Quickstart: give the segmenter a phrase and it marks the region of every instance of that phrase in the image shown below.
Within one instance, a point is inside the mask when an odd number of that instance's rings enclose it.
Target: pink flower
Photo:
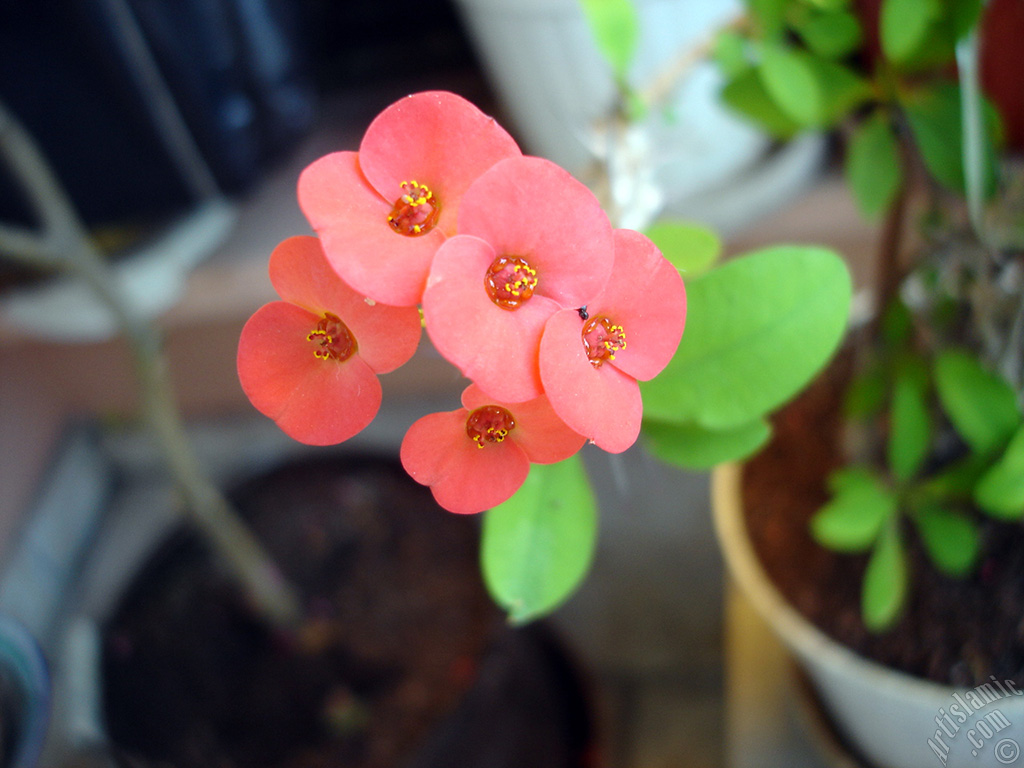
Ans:
[[[436,254],[423,298],[423,309],[430,338],[441,353],[484,390],[504,401],[519,402],[538,397],[543,391],[537,359],[540,340],[548,318],[562,308],[579,307],[598,294],[610,274],[614,257],[611,225],[595,196],[571,175],[548,160],[518,156],[498,162],[472,185],[463,197],[458,224],[459,234],[445,242]]]
[[[642,405],[638,381],[652,379],[666,366],[674,354],[683,333],[686,311],[685,287],[679,273],[648,238],[630,230],[615,230],[615,260],[613,273],[604,291],[581,310],[562,310],[548,320],[540,346],[540,372],[546,393],[557,414],[571,427],[611,453],[623,452],[635,442],[641,426]]]
[[[433,256],[446,237],[454,233],[462,196],[471,183],[498,160],[521,153],[507,132],[465,99],[448,92],[425,92],[406,97],[385,109],[368,127],[358,152],[336,152],[321,158],[303,170],[298,183],[299,205],[320,237],[330,263],[355,290],[378,301],[397,306],[413,306],[419,303]]]
[[[515,404],[493,400],[476,385],[470,385],[462,394],[463,408],[454,411],[430,414],[416,421],[406,434],[401,447],[401,460],[407,472],[421,484],[428,485],[439,504],[450,511],[463,514],[480,512],[495,506],[510,498],[526,479],[530,463],[554,463],[574,455],[585,442],[584,438],[567,427],[555,414],[545,397]]]
[[[302,235],[283,241],[271,255],[269,269],[271,282],[283,301],[272,302],[259,309],[243,327],[236,361],[241,386],[257,410],[273,419],[284,432],[299,442],[315,445],[327,445],[345,441],[366,427],[378,412],[382,396],[377,374],[394,370],[414,355],[422,328],[417,308],[397,308],[369,302],[342,281],[328,264],[317,238]]]

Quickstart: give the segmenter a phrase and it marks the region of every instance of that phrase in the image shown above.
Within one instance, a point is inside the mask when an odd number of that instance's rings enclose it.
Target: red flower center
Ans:
[[[488,269],[485,278],[485,285],[488,295],[495,304],[504,309],[513,310],[532,297],[538,283],[537,271],[522,257],[501,256],[494,260]]]
[[[396,200],[388,217],[388,223],[395,232],[407,236],[419,236],[427,233],[436,225],[440,212],[440,205],[428,187],[414,180],[402,182],[401,187],[403,194]]]
[[[313,354],[316,358],[326,360],[330,359],[340,362],[347,360],[357,351],[357,343],[349,328],[336,316],[330,313],[325,313],[317,325],[306,337],[314,346]]]
[[[598,316],[588,320],[583,327],[582,332],[583,345],[589,360],[595,368],[600,368],[606,360],[615,360],[615,353],[626,348],[626,338],[623,327],[615,324],[605,316]]]
[[[503,407],[492,405],[476,408],[467,418],[466,427],[467,434],[476,443],[478,448],[483,448],[486,443],[501,443],[515,427],[515,422],[511,413]]]

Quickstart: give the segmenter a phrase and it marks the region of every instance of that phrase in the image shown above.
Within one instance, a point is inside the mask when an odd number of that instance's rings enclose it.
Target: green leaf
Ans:
[[[738,113],[755,123],[771,135],[780,139],[788,139],[800,130],[799,124],[783,112],[767,92],[756,69],[750,68],[733,77],[724,87],[721,93],[721,97],[724,103]]]
[[[804,52],[786,46],[765,44],[762,48],[760,65],[757,70],[767,92],[783,113],[802,127],[817,127],[823,122],[824,108],[822,89],[811,57]]]
[[[570,596],[588,572],[596,542],[597,518],[596,504],[581,459],[578,455],[559,463],[550,465],[533,464],[525,483],[511,499],[485,513],[482,535],[482,566],[485,582],[495,602],[508,612],[510,621],[524,623],[549,613]]]
[[[847,150],[845,166],[845,175],[858,207],[864,216],[873,217],[887,210],[894,199],[903,182],[902,164],[897,140],[884,111],[878,110],[856,128]]]
[[[811,518],[811,535],[820,544],[839,552],[862,552],[871,547],[885,522],[894,515],[897,509],[897,500],[893,493],[874,475],[866,469],[854,467],[836,472],[829,480],[834,495],[831,500]]]
[[[974,356],[960,350],[948,350],[938,356],[935,365],[935,383],[941,405],[957,431],[973,450],[982,454],[988,454],[1001,448],[1017,429],[1021,421],[1013,388],[1001,377],[985,369]]]
[[[675,356],[657,378],[641,384],[646,417],[676,423],[692,421],[714,430],[733,429],[757,420],[797,394],[824,366],[835,351],[845,331],[851,297],[851,279],[844,261],[831,250],[807,246],[777,246],[730,260],[687,283],[687,327]]]
[[[717,234],[711,230],[699,224],[676,221],[660,221],[651,226],[645,233],[658,247],[666,258],[685,276],[705,272],[721,255],[722,244]]]
[[[768,39],[780,38],[785,32],[785,14],[788,0],[747,0],[747,5],[752,16],[759,28],[763,38]]]
[[[890,469],[897,480],[906,482],[920,471],[928,454],[932,429],[931,419],[927,399],[927,379],[914,374],[910,369],[903,367],[896,372],[890,416],[890,431],[887,449],[887,456]]]
[[[631,0],[580,0],[584,15],[589,25],[600,53],[610,65],[620,81],[624,81],[635,54],[639,36],[639,21],[638,14]]]
[[[869,83],[848,67],[840,63],[823,59],[812,59],[811,64],[819,83],[822,110],[820,127],[832,127],[845,118],[857,107],[872,97],[872,92]]]
[[[942,8],[938,0],[884,0],[880,12],[880,33],[882,48],[887,58],[895,63],[909,60],[925,41],[930,27],[941,14]]]
[[[951,10],[955,40],[959,40],[973,31],[979,20],[983,4],[981,0],[951,0]]]
[[[1021,426],[1012,437],[1005,451],[999,460],[983,474],[974,490],[974,499],[981,509],[990,515],[1002,520],[1018,520],[1024,517],[1024,426]]]
[[[844,401],[844,413],[849,417],[855,419],[864,419],[880,413],[885,406],[888,393],[888,378],[885,366],[875,362],[856,375],[851,381],[845,394]]]
[[[893,515],[882,528],[876,541],[865,571],[862,587],[862,614],[866,627],[873,632],[881,632],[891,627],[901,615],[908,591],[909,577],[906,557],[898,526],[899,518]]]
[[[798,32],[810,50],[819,56],[831,59],[841,59],[851,54],[861,45],[862,33],[860,23],[852,13],[841,11],[818,13],[811,15],[796,28]]]
[[[713,57],[718,66],[727,77],[733,77],[741,73],[748,68],[745,38],[736,32],[726,29],[717,34],[714,41]]]
[[[652,421],[644,421],[642,432],[645,446],[652,455],[669,463],[693,470],[706,470],[727,461],[738,461],[749,457],[766,444],[771,434],[771,427],[762,419],[730,429],[710,430],[692,422],[681,424]]]
[[[932,88],[907,99],[903,104],[916,144],[929,171],[941,184],[954,191],[962,193],[964,189],[961,125],[961,106],[958,86]]]
[[[934,505],[930,505],[921,509],[914,517],[919,534],[931,561],[941,572],[954,577],[963,577],[971,571],[977,558],[980,547],[980,534],[977,526],[970,517],[961,512]]]

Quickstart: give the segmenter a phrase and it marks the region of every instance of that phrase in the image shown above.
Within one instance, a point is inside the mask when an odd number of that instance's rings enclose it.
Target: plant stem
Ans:
[[[117,279],[103,255],[95,248],[53,172],[32,139],[0,103],[0,152],[25,190],[42,226],[38,233],[7,226],[0,227],[0,254],[29,266],[46,271],[60,270],[83,281],[110,311],[129,346],[139,384],[141,414],[161,452],[171,476],[181,490],[191,520],[234,573],[253,602],[267,619],[284,630],[296,626],[300,618],[299,602],[277,568],[202,469],[190,446],[174,396],[161,338],[155,327],[139,315],[119,289]]]

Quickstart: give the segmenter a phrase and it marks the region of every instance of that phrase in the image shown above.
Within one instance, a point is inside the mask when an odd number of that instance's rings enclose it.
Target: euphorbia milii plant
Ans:
[[[299,204],[318,236],[288,239],[271,255],[270,277],[282,300],[260,308],[243,330],[237,359],[242,387],[255,406],[298,441],[322,445],[349,439],[371,422],[382,401],[378,377],[412,357],[423,325],[437,350],[464,376],[460,408],[423,415],[411,425],[400,446],[402,466],[449,512],[485,513],[481,546],[484,576],[493,597],[521,622],[551,610],[574,590],[588,570],[596,533],[597,506],[580,453],[587,442],[610,453],[624,452],[646,431],[657,455],[690,456],[728,460],[757,448],[769,432],[762,415],[798,389],[829,358],[841,331],[849,296],[848,278],[835,257],[818,249],[787,249],[702,275],[717,254],[706,252],[714,234],[678,226],[658,231],[673,260],[664,257],[658,238],[614,227],[596,195],[548,159],[524,156],[504,129],[463,98],[446,92],[412,94],[388,107],[370,125],[357,151],[340,151],[319,159],[302,172],[298,185]],[[684,287],[681,270],[693,276]]]

